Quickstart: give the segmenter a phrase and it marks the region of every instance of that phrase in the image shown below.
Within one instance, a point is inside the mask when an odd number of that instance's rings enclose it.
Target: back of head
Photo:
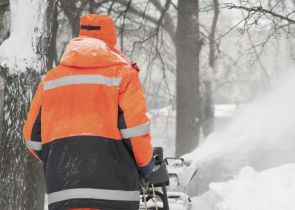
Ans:
[[[87,14],[80,17],[80,36],[86,36],[99,39],[104,41],[113,48],[116,44],[116,35],[115,26],[114,22],[112,18],[106,15]]]

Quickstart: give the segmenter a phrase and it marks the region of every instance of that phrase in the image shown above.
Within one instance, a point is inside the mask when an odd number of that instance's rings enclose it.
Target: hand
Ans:
[[[142,167],[138,167],[138,170],[140,174],[141,174],[143,178],[145,178],[150,175],[150,174],[153,170],[155,166],[155,164],[156,162],[154,157],[153,156],[151,160],[146,166]]]

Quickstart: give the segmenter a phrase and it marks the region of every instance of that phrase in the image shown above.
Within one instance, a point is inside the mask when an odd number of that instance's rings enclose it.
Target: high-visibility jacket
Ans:
[[[32,102],[23,131],[26,145],[30,152],[43,162],[48,196],[49,210],[61,210],[69,208],[79,208],[84,207],[104,209],[138,209],[139,201],[139,178],[137,167],[144,167],[150,163],[152,156],[152,147],[150,143],[150,121],[146,114],[146,104],[142,86],[140,82],[138,72],[130,62],[104,40],[84,34],[70,41],[58,66],[47,73],[40,83]]]

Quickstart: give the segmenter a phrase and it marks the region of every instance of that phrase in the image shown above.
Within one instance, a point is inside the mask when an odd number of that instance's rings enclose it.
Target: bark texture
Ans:
[[[48,66],[52,66],[48,60],[48,55],[51,51],[51,38],[50,33],[53,26],[51,22],[52,16],[57,1],[48,1],[44,20],[45,22],[43,34],[37,38],[38,48],[36,53],[44,65],[44,69],[34,69],[30,67],[21,66],[17,63],[8,69],[8,67],[0,66],[0,75],[3,79],[5,88],[4,93],[4,105],[3,111],[2,126],[2,131],[0,145],[0,207],[4,210],[42,210],[44,207],[44,199],[45,187],[43,179],[42,167],[34,157],[28,153],[23,140],[22,129],[31,100],[36,88]],[[19,67],[26,68],[26,71],[17,71]],[[15,62],[13,59],[11,62]]]
[[[37,176],[41,166],[37,164],[37,161],[30,155],[27,152],[24,144],[21,130],[31,98],[31,96],[40,77],[40,73],[33,72],[16,75],[5,74],[8,70],[2,67],[0,70],[5,82],[4,113],[4,118],[2,127],[2,131],[0,149],[0,163],[1,161],[0,170],[0,203],[1,209],[21,209],[25,210],[30,209],[36,209],[39,201],[37,193],[37,180],[41,178]]]
[[[9,35],[10,22],[10,18],[9,1],[8,0],[0,0],[0,45]]]

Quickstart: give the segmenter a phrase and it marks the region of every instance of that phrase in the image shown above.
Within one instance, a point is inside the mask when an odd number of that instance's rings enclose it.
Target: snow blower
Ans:
[[[140,209],[151,210],[167,210],[171,209],[184,210],[191,210],[191,201],[190,197],[179,188],[181,185],[180,180],[182,177],[182,172],[185,167],[183,158],[163,158],[163,147],[154,147],[154,156],[156,160],[156,165],[155,169],[146,179],[142,179],[141,186],[141,198]],[[169,185],[168,192],[166,188]],[[192,174],[195,175],[197,170]]]
[[[151,210],[169,210],[169,207],[167,193],[166,188],[169,184],[169,178],[167,168],[165,162],[163,158],[163,148],[161,147],[155,147],[154,150],[153,154],[155,158],[156,162],[156,166],[154,171],[145,179],[142,179],[141,188],[141,202],[140,209]],[[161,191],[159,189],[160,187]]]

